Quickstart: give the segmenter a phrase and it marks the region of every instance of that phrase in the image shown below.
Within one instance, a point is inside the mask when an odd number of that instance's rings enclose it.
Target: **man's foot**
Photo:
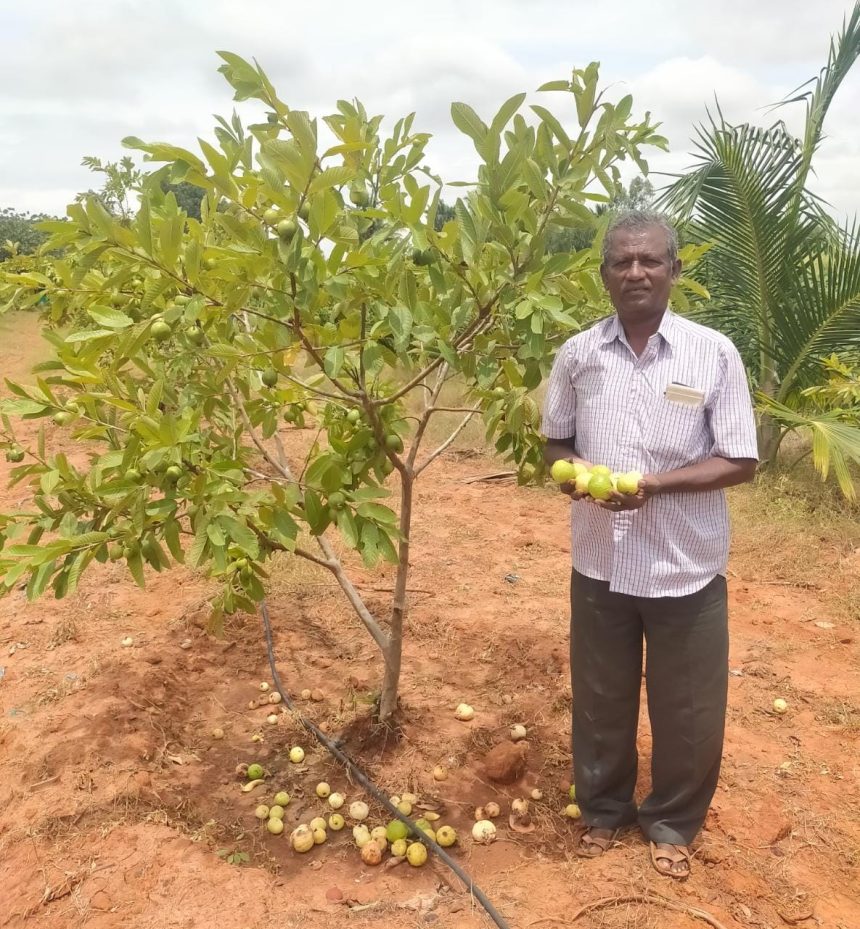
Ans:
[[[660,874],[678,880],[683,880],[689,877],[691,869],[691,853],[688,846],[665,843],[656,843],[652,841],[649,843],[652,864]]]
[[[591,858],[598,858],[608,850],[614,841],[620,830],[604,829],[596,827],[587,827],[580,837],[579,842],[575,849],[575,853],[580,857]]]

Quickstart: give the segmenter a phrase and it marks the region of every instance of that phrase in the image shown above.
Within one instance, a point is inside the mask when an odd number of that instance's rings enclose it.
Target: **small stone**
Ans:
[[[134,645],[134,639],[130,636],[125,636],[121,641],[121,646],[126,648]]]
[[[325,700],[325,696],[322,690],[318,689],[314,689],[311,693],[311,700],[315,702],[321,702]]]
[[[526,756],[529,744],[524,740],[516,743],[505,741],[494,746],[484,757],[484,768],[488,778],[493,781],[504,784],[511,784],[518,780],[526,770]]]
[[[192,641],[190,638],[186,638],[180,643],[179,647],[184,650],[189,650],[192,646]]]
[[[344,893],[336,886],[331,886],[326,891],[325,897],[328,902],[333,903],[342,903],[344,900]]]

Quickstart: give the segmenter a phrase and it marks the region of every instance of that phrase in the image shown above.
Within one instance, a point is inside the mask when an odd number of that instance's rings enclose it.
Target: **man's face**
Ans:
[[[619,229],[614,233],[609,254],[601,268],[602,279],[615,309],[623,319],[651,318],[660,314],[666,309],[672,285],[679,275],[681,266],[679,260],[670,261],[665,231],[656,225],[639,229]]]

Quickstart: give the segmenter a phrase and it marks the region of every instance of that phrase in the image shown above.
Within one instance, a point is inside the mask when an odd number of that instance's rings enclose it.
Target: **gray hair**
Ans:
[[[673,263],[677,259],[678,249],[678,238],[677,231],[664,214],[655,211],[643,210],[629,210],[614,215],[610,220],[605,233],[602,246],[602,253],[603,263],[607,261],[616,233],[620,230],[642,230],[648,228],[659,228],[665,233],[669,260]]]

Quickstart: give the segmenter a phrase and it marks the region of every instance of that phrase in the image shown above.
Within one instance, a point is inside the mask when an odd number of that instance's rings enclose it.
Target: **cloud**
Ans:
[[[287,102],[318,115],[332,111],[338,97],[360,97],[370,111],[394,118],[415,110],[417,127],[434,133],[428,152],[431,165],[446,177],[464,178],[474,172],[473,146],[450,123],[450,102],[464,99],[487,119],[512,92],[534,89],[546,79],[569,75],[570,69],[598,59],[611,94],[633,93],[637,112],[649,109],[663,124],[674,151],[651,158],[652,167],[676,170],[688,165],[691,133],[717,94],[729,120],[772,121],[762,109],[814,74],[825,60],[829,35],[839,28],[845,5],[837,0],[765,0],[752,6],[726,0],[720,11],[676,0],[657,0],[647,8],[631,0],[595,7],[580,0],[472,0],[440,0],[417,7],[390,0],[331,0],[314,4],[274,4],[267,0],[96,0],[72,5],[56,0],[0,9],[0,204],[61,212],[76,191],[90,187],[95,180],[79,163],[85,153],[113,159],[121,155],[120,139],[129,134],[194,147],[197,135],[211,137],[212,113],[228,116],[235,105],[250,120],[261,111],[257,104],[233,104],[231,91],[217,71],[216,48],[258,58]],[[860,208],[860,194],[850,165],[860,146],[855,114],[860,108],[860,75],[851,75],[837,97],[827,128],[830,136],[817,157],[819,186],[840,210]],[[557,94],[547,104],[559,109]]]

